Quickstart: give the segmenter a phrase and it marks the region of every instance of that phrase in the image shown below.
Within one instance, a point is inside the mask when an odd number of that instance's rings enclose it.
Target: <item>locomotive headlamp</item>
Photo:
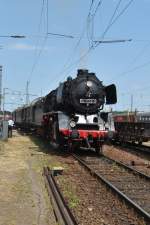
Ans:
[[[92,87],[92,82],[91,81],[87,81],[86,83],[87,87]]]
[[[74,120],[71,120],[70,123],[70,127],[73,128],[77,125],[76,124]]]

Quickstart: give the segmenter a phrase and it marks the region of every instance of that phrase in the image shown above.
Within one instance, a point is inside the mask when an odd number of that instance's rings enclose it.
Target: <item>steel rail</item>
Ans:
[[[130,166],[125,164],[122,162],[109,158],[109,157],[102,154],[102,156],[110,161],[114,162],[115,163],[119,166],[123,167],[129,171],[130,171],[135,174],[137,174],[141,177],[146,179],[150,181],[150,176],[148,176],[148,175],[141,172],[134,168]]]
[[[143,145],[139,146],[138,144],[133,144],[129,142],[126,142],[124,146],[122,146],[122,145],[118,143],[114,144],[114,146],[117,146],[122,147],[126,149],[140,152],[148,155],[149,153],[150,155],[150,147],[149,146],[145,146]]]
[[[130,146],[128,147],[134,150],[137,150],[147,154],[150,154],[150,147],[149,146],[141,145],[141,146],[137,144],[127,143],[129,145],[126,147]]]
[[[65,202],[65,201],[61,193],[49,168],[50,167],[44,167],[43,170],[43,174],[45,178],[45,183],[50,197],[57,221],[59,225],[76,225],[78,224],[74,217],[69,208]]]
[[[98,180],[102,181],[106,186],[107,187],[111,190],[116,194],[117,194],[117,196],[123,200],[130,206],[135,209],[135,211],[139,213],[145,220],[146,222],[150,222],[150,214],[143,209],[137,204],[133,201],[127,196],[116,187],[110,182],[91,168],[90,166],[86,164],[86,162],[76,155],[74,154],[72,154],[73,157],[91,173],[91,175],[95,176]]]

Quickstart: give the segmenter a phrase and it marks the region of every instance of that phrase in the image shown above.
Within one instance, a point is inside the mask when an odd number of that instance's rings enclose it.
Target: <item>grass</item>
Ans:
[[[74,208],[76,208],[79,204],[80,201],[77,195],[76,194],[75,189],[75,185],[74,187],[71,183],[70,185],[63,176],[60,176],[59,179],[59,184],[60,182],[62,187],[63,185],[63,194],[64,196],[67,200],[69,207],[73,209]]]
[[[73,190],[70,190],[72,189],[68,186],[66,186],[66,190],[63,191],[64,197],[66,197],[68,201],[68,204],[70,208],[76,208],[78,205],[80,201],[76,194],[75,194]]]

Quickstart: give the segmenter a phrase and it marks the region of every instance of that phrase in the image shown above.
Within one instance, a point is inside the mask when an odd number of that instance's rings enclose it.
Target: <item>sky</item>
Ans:
[[[5,94],[5,109],[12,110],[26,102],[26,85],[29,80],[29,85],[30,101],[37,97],[45,95],[55,88],[69,76],[75,77],[78,68],[85,68],[95,73],[100,80],[102,80],[104,85],[115,84],[117,88],[118,102],[113,108],[115,110],[131,110],[131,99],[133,100],[132,105],[132,109],[146,111],[150,110],[150,25],[150,0],[102,0],[96,12],[94,17],[92,17],[100,0],[94,0],[90,11],[90,7],[92,0],[48,0],[48,5],[46,0],[0,0],[1,13],[0,14],[0,26],[1,30],[0,35],[0,64],[3,68],[3,80],[2,84]],[[118,4],[114,19],[130,2],[129,7],[118,17],[103,36],[104,32],[110,21]],[[96,47],[94,41],[101,40],[119,40],[122,39],[127,40],[132,39],[132,41],[128,41],[121,43],[101,43]],[[17,35],[26,35],[25,38],[16,39],[2,36]],[[56,33],[70,36],[73,38],[51,35],[46,33]],[[92,48],[92,42],[95,47]]]

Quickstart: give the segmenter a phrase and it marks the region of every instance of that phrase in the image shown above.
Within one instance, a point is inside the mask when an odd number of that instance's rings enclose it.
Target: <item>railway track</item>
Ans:
[[[127,170],[133,173],[138,175],[143,178],[148,180],[149,182],[150,180],[150,176],[138,170],[132,166],[130,166],[124,163],[117,160],[112,159],[107,156],[103,156],[105,155],[102,156],[106,158],[104,159],[107,159],[113,163],[114,163],[119,166],[122,167],[123,167]]]
[[[61,193],[59,188],[55,181],[54,177],[51,172],[49,168],[50,167],[44,167],[43,172],[44,178],[45,176],[45,181],[46,187],[48,191],[53,208],[56,218],[58,224],[61,225],[77,225],[77,223],[72,213],[66,203],[64,199],[62,194]]]
[[[103,183],[109,188],[123,200],[132,208],[134,208],[136,212],[137,211],[139,215],[143,217],[147,224],[149,224],[150,220],[150,193],[149,195],[150,187],[150,177],[126,165],[116,161],[104,156],[99,157],[95,156],[85,156],[77,154],[73,154],[73,157],[80,162],[80,164],[86,168],[90,173]]]
[[[130,150],[136,152],[136,153],[140,153],[145,155],[149,157],[150,157],[150,147],[148,146],[143,145],[135,144],[128,142],[126,143],[122,146],[121,144],[116,144],[114,145],[120,146],[129,150],[130,152]]]
[[[145,145],[141,145],[128,143],[127,146],[128,146],[134,150],[134,149],[139,151],[140,152],[144,153],[148,155],[150,155],[150,147]]]

